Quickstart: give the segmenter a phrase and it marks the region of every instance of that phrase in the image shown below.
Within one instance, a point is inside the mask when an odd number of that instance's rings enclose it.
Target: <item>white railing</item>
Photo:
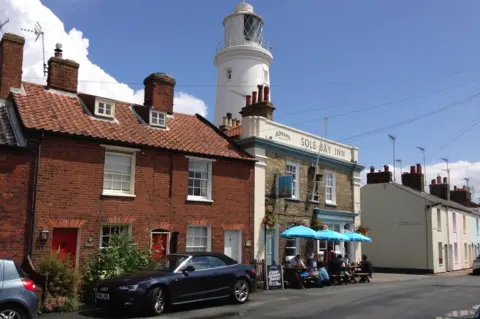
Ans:
[[[272,51],[272,46],[269,44],[262,41],[259,43],[255,41],[253,41],[247,40],[243,38],[242,40],[234,40],[230,39],[228,42],[220,41],[216,47],[216,51],[217,53],[222,50],[229,47],[241,46],[245,46],[260,47],[268,51]]]

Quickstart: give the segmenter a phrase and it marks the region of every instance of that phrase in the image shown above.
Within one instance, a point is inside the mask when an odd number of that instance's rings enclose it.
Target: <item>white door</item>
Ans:
[[[224,253],[231,258],[241,263],[242,262],[241,253],[241,233],[240,231],[236,231],[228,230],[229,231],[225,231],[224,242]]]

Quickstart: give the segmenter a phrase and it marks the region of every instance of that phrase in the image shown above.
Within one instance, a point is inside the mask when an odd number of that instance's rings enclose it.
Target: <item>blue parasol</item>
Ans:
[[[301,226],[296,226],[288,229],[285,231],[281,233],[281,237],[294,238],[306,238],[315,239],[316,237],[316,232],[312,229],[308,227],[303,226],[299,225]]]
[[[324,230],[320,230],[316,232],[316,236],[315,238],[319,240],[332,241],[347,241],[349,240],[347,236],[345,236],[342,234],[332,230],[326,229]]]
[[[350,239],[347,241],[356,242],[372,242],[372,239],[368,237],[358,233],[354,232],[347,232],[343,234]]]

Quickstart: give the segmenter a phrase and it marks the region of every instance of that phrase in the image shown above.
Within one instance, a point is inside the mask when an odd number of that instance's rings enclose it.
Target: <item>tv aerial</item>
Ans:
[[[245,98],[246,96],[246,94],[240,93],[234,90],[232,90],[230,91]]]
[[[28,32],[33,33],[36,35],[35,42],[36,43],[41,36],[42,44],[43,66],[43,72],[46,77],[48,73],[47,63],[46,65],[45,57],[45,53],[44,36],[44,32],[39,22],[35,22],[34,29],[25,29],[23,28],[20,30]]]
[[[3,33],[3,28],[6,24],[10,22],[10,21],[8,18],[4,23],[1,19],[0,22],[0,31],[2,35],[3,38],[4,31]]]

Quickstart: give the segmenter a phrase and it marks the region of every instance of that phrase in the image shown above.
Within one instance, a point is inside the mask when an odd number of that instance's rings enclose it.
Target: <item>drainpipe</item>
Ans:
[[[426,240],[426,251],[427,271],[429,268],[429,249],[428,238],[429,240],[428,231],[428,211],[431,211],[432,213],[432,207],[427,207],[429,206],[425,207],[425,222]],[[433,244],[433,233],[432,235],[432,246]],[[434,259],[433,256],[432,254],[432,259]],[[432,218],[432,222],[433,224],[433,220]],[[434,268],[432,271],[434,272]],[[433,213],[432,214],[433,216]],[[433,253],[433,250],[432,251]]]
[[[41,154],[41,145],[44,137],[44,133],[42,132],[41,136],[37,143],[37,148],[35,164],[35,178],[34,176],[35,181],[34,188],[32,194],[32,204],[30,216],[30,219],[29,242],[28,252],[29,256],[32,256],[34,245],[34,238],[36,223],[36,206],[38,189],[39,177],[40,162]]]

